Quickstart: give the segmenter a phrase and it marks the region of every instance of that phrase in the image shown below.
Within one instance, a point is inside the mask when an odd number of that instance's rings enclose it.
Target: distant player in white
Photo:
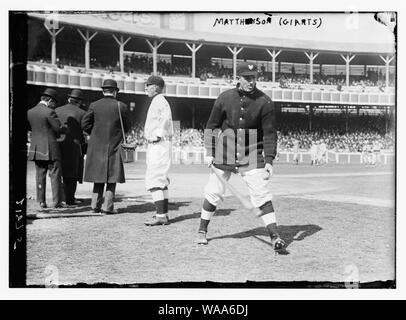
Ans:
[[[362,161],[365,165],[366,167],[368,164],[368,142],[366,139],[363,143],[362,150]]]
[[[326,158],[327,146],[323,139],[321,139],[320,142],[318,150],[318,164],[321,165],[326,163]]]
[[[292,147],[293,153],[293,160],[297,166],[299,162],[299,140],[295,139],[293,141],[293,149]]]
[[[381,150],[382,146],[380,142],[377,139],[373,144],[373,164],[376,165],[380,165],[381,163]]]
[[[169,223],[168,212],[168,186],[170,182],[168,176],[168,172],[170,168],[172,151],[171,146],[171,141],[173,134],[173,127],[171,110],[168,102],[163,95],[162,92],[165,85],[164,80],[158,76],[150,76],[147,81],[146,86],[147,95],[152,99],[147,115],[144,131],[144,136],[148,143],[146,159],[147,166],[145,179],[146,189],[150,191],[156,208],[156,214],[150,219],[144,222],[150,226],[164,225]]]
[[[370,139],[367,143],[367,163],[368,167],[373,167],[375,165],[374,162],[374,157],[372,141]]]
[[[315,141],[312,141],[311,147],[310,148],[311,164],[311,165],[315,165],[316,164],[317,154],[317,145]]]

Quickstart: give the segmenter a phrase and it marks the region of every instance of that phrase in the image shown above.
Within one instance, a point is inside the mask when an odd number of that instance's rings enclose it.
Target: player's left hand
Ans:
[[[214,157],[210,156],[206,156],[204,160],[208,167],[210,167],[214,162]]]
[[[265,180],[268,180],[273,174],[273,167],[270,163],[266,163],[265,165],[265,169],[267,173],[267,177],[265,177]]]

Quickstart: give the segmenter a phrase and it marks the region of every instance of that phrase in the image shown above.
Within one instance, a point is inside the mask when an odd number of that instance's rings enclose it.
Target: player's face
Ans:
[[[240,76],[240,80],[239,78],[240,83],[240,87],[243,91],[248,92],[249,92],[253,91],[256,85],[256,76],[251,75],[247,75],[245,76]]]
[[[146,90],[148,97],[152,97],[156,95],[157,94],[157,90],[156,85],[146,85]]]

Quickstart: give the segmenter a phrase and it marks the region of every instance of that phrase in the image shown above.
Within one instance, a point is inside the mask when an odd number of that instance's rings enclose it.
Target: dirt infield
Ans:
[[[112,216],[89,216],[91,184],[86,183],[79,185],[77,197],[85,199],[83,205],[77,208],[43,212],[37,212],[35,199],[28,200],[28,213],[42,219],[30,219],[27,228],[27,285],[43,285],[49,277],[48,270],[52,269],[60,284],[96,283],[143,284],[194,282],[202,283],[206,281],[240,283],[248,281],[326,281],[343,282],[348,279],[348,269],[355,270],[361,283],[381,280],[395,280],[395,246],[394,171],[392,167],[366,168],[359,166],[330,165],[322,167],[299,166],[276,164],[273,182],[274,203],[282,236],[288,244],[286,254],[275,256],[271,248],[267,233],[260,220],[244,210],[232,196],[227,196],[209,226],[209,246],[198,246],[195,241],[199,220],[204,185],[207,179],[208,169],[204,166],[173,166],[171,171],[170,206],[171,225],[163,227],[145,227],[143,221],[153,213],[154,207],[143,185],[143,174],[146,164],[140,163],[126,164],[127,183],[117,185],[117,200],[116,204],[119,214]],[[35,181],[33,166],[29,162],[27,178],[27,196],[33,198]],[[231,179],[238,188],[245,190],[240,178],[236,176]]]

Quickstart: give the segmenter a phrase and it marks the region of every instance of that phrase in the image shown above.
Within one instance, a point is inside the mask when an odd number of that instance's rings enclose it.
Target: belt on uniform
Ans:
[[[148,144],[156,144],[160,142],[168,141],[172,141],[172,138],[162,137],[158,140],[147,140]]]

